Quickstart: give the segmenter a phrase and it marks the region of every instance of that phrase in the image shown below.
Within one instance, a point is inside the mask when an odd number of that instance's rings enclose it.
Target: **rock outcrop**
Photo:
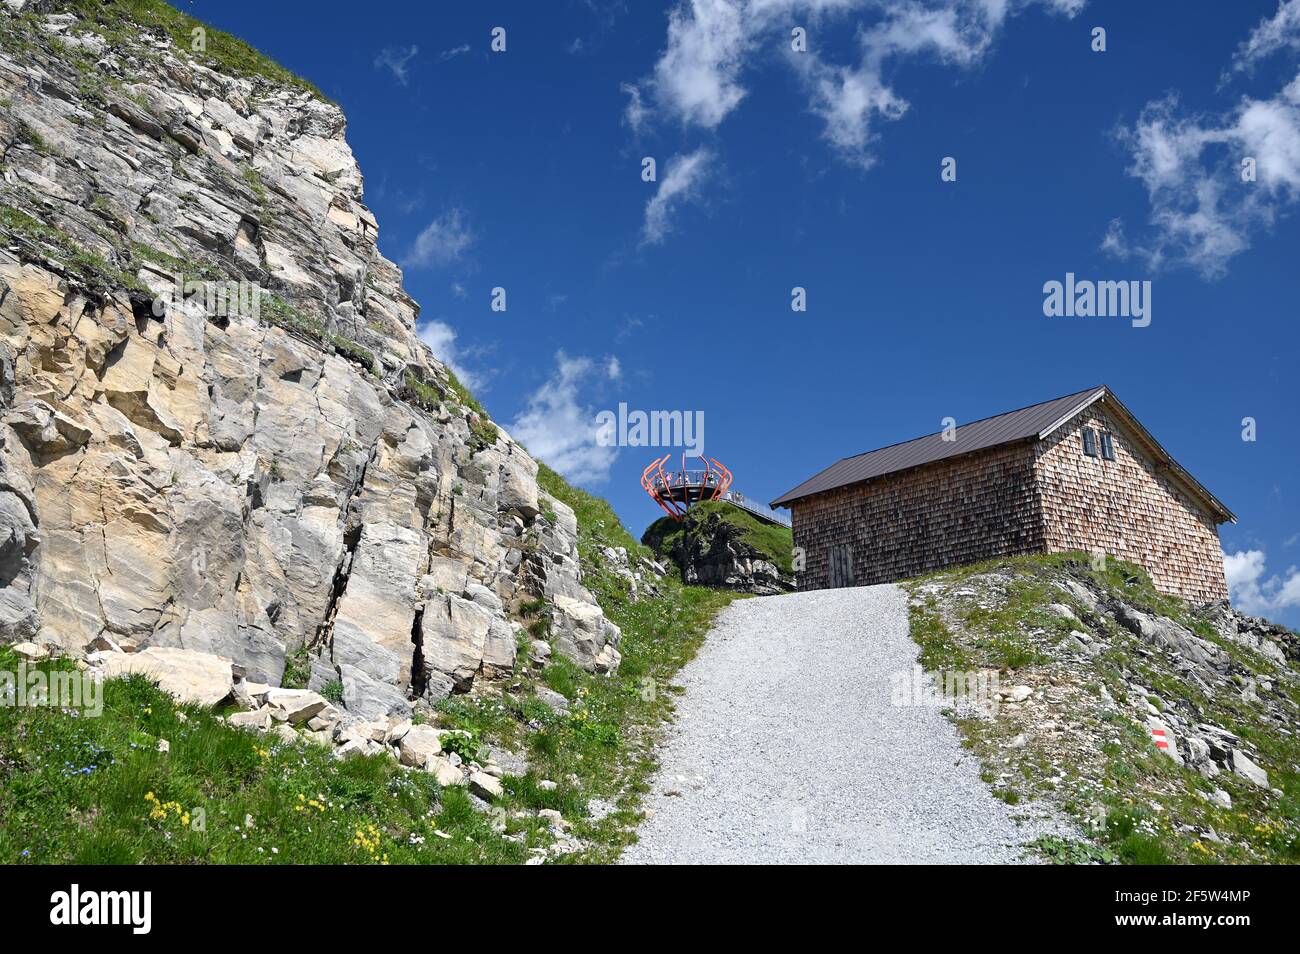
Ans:
[[[1129,861],[1142,859],[1138,847],[1126,840],[1129,823],[1140,823],[1172,860],[1251,862],[1290,859],[1300,833],[1286,808],[1285,780],[1296,760],[1295,726],[1300,716],[1300,637],[1285,627],[1238,612],[1225,601],[1195,607],[1156,592],[1142,569],[1120,562],[1105,570],[1093,569],[1086,554],[1022,558],[969,570],[944,571],[912,583],[913,634],[923,646],[923,657],[946,677],[982,675],[997,697],[951,707],[971,719],[962,724],[996,789],[1011,798],[1030,794],[1059,802]]]
[[[641,541],[680,569],[683,582],[689,585],[710,586],[763,595],[771,595],[795,590],[796,580],[790,564],[794,546],[790,532],[787,528],[763,525],[755,518],[727,503],[700,505],[691,509],[680,524],[666,517],[651,524]]]
[[[363,719],[383,718],[511,672],[523,631],[515,610],[540,598],[558,607],[549,635],[555,650],[591,671],[617,667],[619,634],[581,582],[573,511],[538,488],[536,462],[485,414],[416,336],[417,304],[403,291],[400,270],[377,250],[378,225],[363,200],[362,176],[346,141],[343,112],[275,69],[235,74],[212,56],[233,39],[210,30],[202,53],[149,24],[122,30],[120,4],[85,20],[54,3],[6,0],[0,43],[0,642],[28,640],[68,653],[188,649],[228,658],[253,682],[321,687],[341,682],[343,704]]]

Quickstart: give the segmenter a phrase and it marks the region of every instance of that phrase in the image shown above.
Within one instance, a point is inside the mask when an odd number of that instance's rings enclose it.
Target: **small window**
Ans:
[[[1083,438],[1083,447],[1084,453],[1088,456],[1097,457],[1096,432],[1090,427],[1085,427],[1082,432]]]
[[[1101,454],[1104,459],[1113,461],[1115,458],[1114,446],[1112,436],[1109,432],[1101,432]]]

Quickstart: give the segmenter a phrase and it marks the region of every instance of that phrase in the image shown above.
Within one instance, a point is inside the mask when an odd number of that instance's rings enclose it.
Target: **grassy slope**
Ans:
[[[492,818],[474,810],[464,789],[439,790],[429,774],[404,771],[384,755],[336,761],[325,747],[302,742],[295,745],[230,728],[210,710],[178,705],[141,676],[107,682],[103,715],[90,717],[44,707],[0,707],[0,863],[288,863],[462,863],[523,861],[529,844],[545,843],[544,827],[534,818],[509,820],[510,830],[522,833],[522,844],[507,840],[492,829]],[[16,671],[13,651],[0,648],[0,669]],[[160,738],[170,743],[168,753],[157,751]],[[71,668],[65,660],[41,668]]]
[[[533,769],[527,776],[507,778],[496,818],[474,811],[463,789],[440,790],[429,775],[402,770],[384,755],[336,762],[327,749],[307,743],[289,744],[228,727],[207,710],[178,706],[140,677],[108,682],[103,716],[86,717],[55,709],[0,707],[0,862],[57,863],[518,863],[551,838],[540,821],[515,811],[557,808],[591,847],[574,861],[611,861],[631,839],[653,760],[653,744],[672,706],[669,682],[679,667],[694,655],[713,616],[733,595],[664,581],[660,596],[633,603],[624,580],[602,567],[597,546],[605,543],[643,554],[604,501],[570,487],[544,466],[540,478],[547,491],[577,510],[585,581],[623,632],[621,669],[612,677],[595,677],[560,659],[543,671],[544,681],[574,701],[572,715],[562,718],[537,700],[526,680],[515,691],[488,698],[454,697],[438,705],[437,724],[470,730],[481,743],[504,744],[527,751]],[[0,648],[0,670],[17,671],[13,651]],[[583,816],[592,799],[608,805],[601,818]],[[188,828],[198,816],[205,814],[205,831]],[[559,783],[553,792],[538,787],[543,778]],[[170,752],[158,753],[158,739],[168,740]],[[68,669],[67,661],[43,665]]]
[[[958,720],[968,746],[980,755],[990,779],[1010,777],[1012,781],[999,793],[1009,800],[1038,796],[1054,802],[1086,825],[1104,811],[1105,824],[1093,829],[1090,847],[1052,843],[1041,846],[1048,855],[1064,861],[1115,860],[1133,864],[1300,862],[1300,740],[1279,733],[1258,716],[1258,708],[1228,690],[1209,695],[1174,672],[1168,662],[1106,616],[1098,622],[1109,643],[1084,680],[1072,680],[1046,650],[1076,627],[1046,611],[1048,603],[1065,603],[1083,618],[1086,611],[1052,583],[1066,575],[1092,582],[1098,589],[1139,609],[1177,620],[1262,676],[1277,676],[1277,666],[1248,649],[1223,639],[1181,600],[1157,592],[1142,568],[1112,559],[1104,570],[1093,569],[1086,554],[1055,554],[999,560],[929,575],[908,584],[913,592],[926,583],[943,583],[951,590],[988,571],[1010,574],[1006,599],[992,610],[961,601],[944,613],[933,596],[912,609],[912,637],[922,646],[921,663],[930,671],[995,667],[1004,671],[1003,686],[1018,682],[1051,687],[1053,694],[1094,702],[1103,685],[1120,706],[1118,712],[1061,703],[1053,714],[1061,724],[1076,723],[1100,743],[1093,752],[1075,745],[1035,745],[1033,725],[1021,726],[1006,718]],[[1160,754],[1130,704],[1129,677],[1171,702],[1184,699],[1194,705],[1202,721],[1225,727],[1254,745],[1269,769],[1270,784],[1284,791],[1279,799],[1226,772],[1211,781]],[[1300,690],[1292,678],[1276,680],[1294,715],[1300,708]],[[1233,808],[1225,809],[1203,797],[1222,787],[1232,796]],[[1021,748],[1008,748],[1007,740],[1024,731],[1032,741]],[[1195,830],[1212,828],[1232,844],[1201,838]]]
[[[689,532],[689,524],[715,513],[742,530],[742,540],[752,546],[785,573],[793,573],[793,537],[790,529],[761,521],[746,511],[724,501],[712,501],[699,504],[691,509],[687,524],[680,524],[666,516],[652,523],[642,536],[642,542],[662,556],[668,556],[676,540],[682,533]]]
[[[115,45],[128,41],[135,36],[138,26],[160,30],[167,34],[176,46],[220,71],[239,76],[260,76],[274,83],[293,87],[311,94],[322,101],[330,102],[317,87],[288,70],[242,40],[208,25],[159,0],[116,0],[106,3],[101,0],[71,0],[65,6],[81,18],[74,30],[98,32]],[[207,50],[200,52],[193,50],[195,28],[203,28]]]
[[[578,832],[594,844],[589,861],[611,861],[634,837],[633,829],[640,816],[640,798],[648,789],[648,779],[655,766],[654,746],[672,709],[672,699],[678,690],[670,684],[677,671],[696,654],[715,614],[735,597],[729,592],[681,585],[671,574],[658,583],[660,595],[633,602],[626,581],[603,566],[599,546],[625,547],[632,559],[651,554],[631,538],[607,502],[570,486],[551,469],[542,464],[538,482],[550,494],[576,510],[580,532],[578,545],[586,584],[610,618],[623,630],[622,663],[614,678],[594,677],[572,672],[584,695],[588,719],[620,727],[617,744],[593,746],[584,731],[556,740],[547,756],[553,779],[568,769],[584,775],[585,794],[615,801],[615,811],[603,822],[578,825]],[[547,671],[547,681],[560,692],[570,687],[557,685],[565,670],[552,666]]]

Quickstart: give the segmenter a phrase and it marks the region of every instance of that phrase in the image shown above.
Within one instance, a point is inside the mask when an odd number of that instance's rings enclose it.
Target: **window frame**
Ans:
[[[1116,459],[1113,436],[1109,431],[1100,431],[1100,455],[1103,460],[1114,461]]]
[[[1096,432],[1092,426],[1086,426],[1082,428],[1082,444],[1084,455],[1091,457],[1099,457],[1099,450]]]

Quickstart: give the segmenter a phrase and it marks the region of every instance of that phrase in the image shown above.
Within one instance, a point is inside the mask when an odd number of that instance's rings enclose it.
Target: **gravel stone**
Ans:
[[[937,707],[892,705],[892,676],[910,673],[920,649],[909,637],[907,596],[894,584],[791,594],[737,601],[723,611],[697,657],[682,672],[683,695],[645,806],[650,810],[622,863],[1013,863],[1026,861],[1023,845],[1045,834],[1078,837],[1068,822],[1041,803],[1004,804],[979,777],[978,759],[960,747],[958,732]]]

